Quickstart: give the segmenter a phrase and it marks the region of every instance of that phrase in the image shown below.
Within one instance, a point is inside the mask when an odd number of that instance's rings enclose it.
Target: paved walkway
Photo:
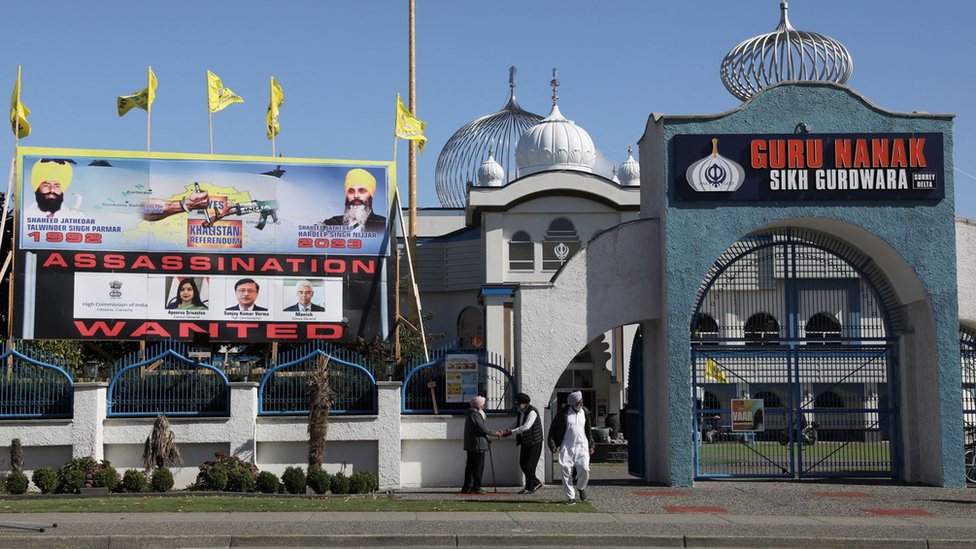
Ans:
[[[893,485],[889,483],[777,482],[700,482],[693,488],[650,487],[624,478],[611,468],[597,467],[588,495],[596,513],[544,512],[500,512],[254,513],[0,514],[0,522],[58,523],[43,533],[0,528],[0,548],[60,547],[87,548],[192,547],[462,547],[775,547],[813,549],[824,547],[906,547],[923,549],[976,547],[976,488],[956,489]],[[556,508],[563,508],[561,487],[548,485],[536,494],[524,496],[509,486],[481,496],[455,494],[454,490],[403,490],[396,495],[405,499],[522,501],[528,499],[549,502]]]

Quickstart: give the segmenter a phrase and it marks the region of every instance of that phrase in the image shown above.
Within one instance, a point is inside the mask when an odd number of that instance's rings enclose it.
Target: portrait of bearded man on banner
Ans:
[[[64,202],[65,198],[64,193],[72,183],[74,160],[66,159],[54,159],[44,158],[37,161],[31,169],[31,182],[35,195],[35,202],[25,206],[25,217],[69,217],[82,215],[79,209],[81,196],[75,193],[71,207],[65,207]]]
[[[343,214],[331,217],[321,222],[322,225],[331,226],[340,226],[347,230],[377,232],[381,232],[385,229],[386,217],[373,212],[373,198],[376,187],[376,180],[374,176],[364,169],[360,168],[350,169],[345,178],[345,209]]]

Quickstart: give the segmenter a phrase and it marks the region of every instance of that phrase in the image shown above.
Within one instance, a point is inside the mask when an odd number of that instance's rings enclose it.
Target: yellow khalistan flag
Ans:
[[[270,140],[280,133],[279,116],[279,110],[284,101],[284,91],[272,75],[270,82],[271,82],[270,95],[270,101],[266,116],[267,128],[267,138]]]
[[[706,380],[710,380],[721,383],[729,383],[724,372],[713,359],[709,358],[707,360],[704,376]]]
[[[150,112],[156,94],[157,80],[153,70],[149,66],[148,73],[148,86],[142,90],[127,96],[118,96],[117,103],[118,115],[122,117],[133,108],[138,108]]]
[[[397,108],[395,128],[395,136],[401,138],[412,141],[417,141],[419,152],[422,153],[427,140],[423,134],[425,127],[425,123],[412,114],[397,93]]]
[[[25,138],[30,134],[31,128],[27,118],[31,111],[20,101],[21,75],[21,66],[18,66],[17,77],[11,99],[10,116],[11,128],[17,138]]]
[[[208,104],[210,112],[217,112],[234,103],[241,103],[245,101],[230,89],[223,86],[221,79],[212,72],[207,70],[208,92]]]

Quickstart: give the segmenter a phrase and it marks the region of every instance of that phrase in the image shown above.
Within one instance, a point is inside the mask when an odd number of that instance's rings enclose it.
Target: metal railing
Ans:
[[[155,356],[129,365],[124,363],[138,358],[142,353],[129,355],[116,366],[108,388],[108,417],[150,417],[162,414],[173,416],[207,416],[228,417],[230,413],[230,401],[229,380],[223,371],[211,365],[198,362],[184,356],[185,348],[177,344],[164,344],[154,348]]]
[[[73,382],[69,367],[61,360],[55,357],[45,356],[39,350],[33,350],[30,356],[16,349],[8,349],[0,355],[0,419],[53,419],[73,417]]]
[[[309,380],[317,368],[326,366],[329,370],[329,383],[333,393],[333,403],[328,413],[339,415],[375,415],[378,411],[376,380],[371,366],[361,357],[350,351],[337,348],[327,344],[320,344],[305,347],[282,355],[285,361],[267,371],[262,378],[259,387],[259,415],[306,415],[310,412],[308,389]]]
[[[466,380],[454,379],[452,385],[456,389],[463,385],[477,384],[476,393],[486,397],[485,413],[509,413],[515,410],[515,395],[517,391],[517,384],[511,373],[499,364],[503,362],[500,355],[479,349],[463,349],[452,345],[431,352],[431,361],[424,363],[414,363],[405,377],[402,388],[401,409],[402,414],[463,414],[469,407],[468,399],[457,393],[448,394],[447,375],[445,363],[449,355],[472,355],[476,357],[477,364],[476,371],[461,375],[470,375],[473,379]]]

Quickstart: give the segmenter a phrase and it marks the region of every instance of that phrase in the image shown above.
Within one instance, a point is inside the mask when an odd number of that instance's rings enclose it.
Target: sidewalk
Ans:
[[[773,547],[812,549],[824,547],[909,547],[922,549],[976,547],[976,489],[950,489],[893,485],[889,483],[777,482],[700,482],[693,488],[654,487],[621,478],[595,467],[595,478],[587,491],[596,513],[542,512],[494,512],[260,513],[60,514],[0,514],[0,522],[58,523],[42,533],[0,528],[0,548],[60,547],[87,548],[195,547],[515,547]],[[404,499],[519,501],[529,499],[561,505],[562,487],[551,485],[532,495],[516,495],[517,488],[506,487],[482,496],[456,494],[453,490],[405,490],[396,494]]]

